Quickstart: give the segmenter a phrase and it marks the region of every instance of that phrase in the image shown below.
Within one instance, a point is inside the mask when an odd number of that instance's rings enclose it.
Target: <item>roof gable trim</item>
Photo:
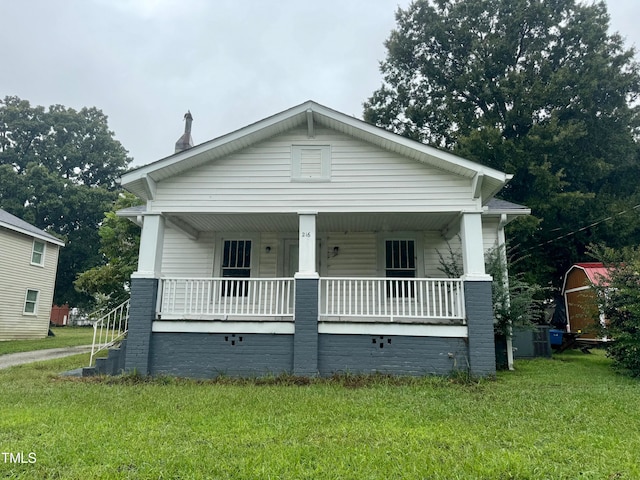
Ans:
[[[0,221],[0,226],[5,228],[28,236],[34,238],[53,244],[65,247],[65,243],[58,239],[43,232],[45,234],[40,234],[33,232],[27,230],[14,225],[9,224],[5,222]]]

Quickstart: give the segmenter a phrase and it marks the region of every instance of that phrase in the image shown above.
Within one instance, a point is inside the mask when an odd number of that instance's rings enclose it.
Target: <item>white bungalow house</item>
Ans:
[[[58,262],[59,248],[64,246],[64,242],[0,208],[0,341],[7,340],[45,338],[48,332]]]
[[[175,154],[126,173],[121,179],[122,186],[147,201],[145,206],[119,212],[142,226],[139,266],[132,277],[130,315],[125,370],[142,373],[200,377],[289,373],[300,375],[329,375],[335,372],[383,372],[397,374],[445,374],[460,368],[479,376],[495,374],[495,360],[490,278],[485,271],[484,251],[504,242],[504,225],[529,209],[493,198],[511,177],[506,174],[397,135],[310,101],[193,148],[190,139],[191,115]],[[449,243],[462,254],[464,275],[460,278],[446,278],[440,270],[439,252],[446,256]]]

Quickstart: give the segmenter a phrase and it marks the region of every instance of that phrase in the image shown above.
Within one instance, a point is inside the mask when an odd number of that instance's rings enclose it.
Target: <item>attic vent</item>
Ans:
[[[292,145],[292,181],[328,181],[330,178],[331,154],[330,145],[316,146],[310,146]]]
[[[305,178],[317,178],[321,176],[322,172],[322,153],[321,149],[311,149],[302,149],[300,153],[300,177]]]

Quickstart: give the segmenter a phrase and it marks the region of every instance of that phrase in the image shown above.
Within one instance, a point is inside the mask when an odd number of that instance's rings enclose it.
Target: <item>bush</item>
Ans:
[[[492,290],[492,299],[494,315],[494,329],[496,334],[511,337],[513,327],[534,328],[535,320],[540,316],[542,309],[542,301],[546,292],[544,288],[539,285],[526,282],[521,274],[506,276],[509,267],[505,263],[504,247],[497,247],[487,252],[486,256],[487,272],[493,277]]]
[[[500,246],[487,251],[485,255],[485,265],[488,274],[492,276],[492,301],[494,317],[494,329],[496,334],[505,337],[512,337],[512,327],[534,328],[535,320],[541,315],[543,300],[547,289],[536,284],[525,282],[522,275],[509,275],[504,246]],[[447,242],[448,252],[444,255],[438,251],[440,265],[439,270],[450,278],[458,278],[463,275],[461,252],[453,249]]]
[[[622,370],[634,377],[640,377],[640,247],[623,249],[618,251],[601,246],[592,248],[592,254],[601,260],[610,271],[609,280],[597,288],[602,310],[606,319],[606,324],[604,334],[614,340],[608,347],[608,355],[613,359],[615,368]]]

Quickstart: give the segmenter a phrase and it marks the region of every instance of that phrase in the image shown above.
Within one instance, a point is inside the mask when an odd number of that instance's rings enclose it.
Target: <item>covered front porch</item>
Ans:
[[[139,268],[132,278],[131,324],[127,352],[143,352],[139,359],[128,353],[127,369],[158,373],[180,374],[193,367],[192,360],[181,366],[179,358],[190,356],[191,347],[229,374],[255,374],[283,370],[302,375],[329,374],[332,370],[408,372],[417,374],[442,373],[464,366],[480,376],[494,373],[490,277],[484,271],[483,209],[470,212],[346,214],[302,211],[294,215],[224,214],[148,214],[144,216]],[[464,276],[447,279],[439,269],[438,254],[446,251],[450,240],[459,252]],[[239,365],[258,365],[253,357],[238,357],[242,350],[223,351],[228,345],[247,347],[255,343],[251,354],[259,356],[259,370],[233,370]],[[161,352],[171,352],[173,364],[162,364]]]
[[[490,281],[484,270],[482,210],[471,212],[431,212],[377,213],[299,212],[295,214],[169,214],[145,216],[141,248],[140,268],[134,276],[159,279],[155,318],[159,321],[192,320],[293,322],[295,318],[295,294],[297,281],[317,279],[318,322],[417,323],[440,325],[466,325],[464,280]],[[459,278],[444,278],[440,262],[452,247],[456,249],[464,275]],[[194,251],[207,252],[196,260]]]

